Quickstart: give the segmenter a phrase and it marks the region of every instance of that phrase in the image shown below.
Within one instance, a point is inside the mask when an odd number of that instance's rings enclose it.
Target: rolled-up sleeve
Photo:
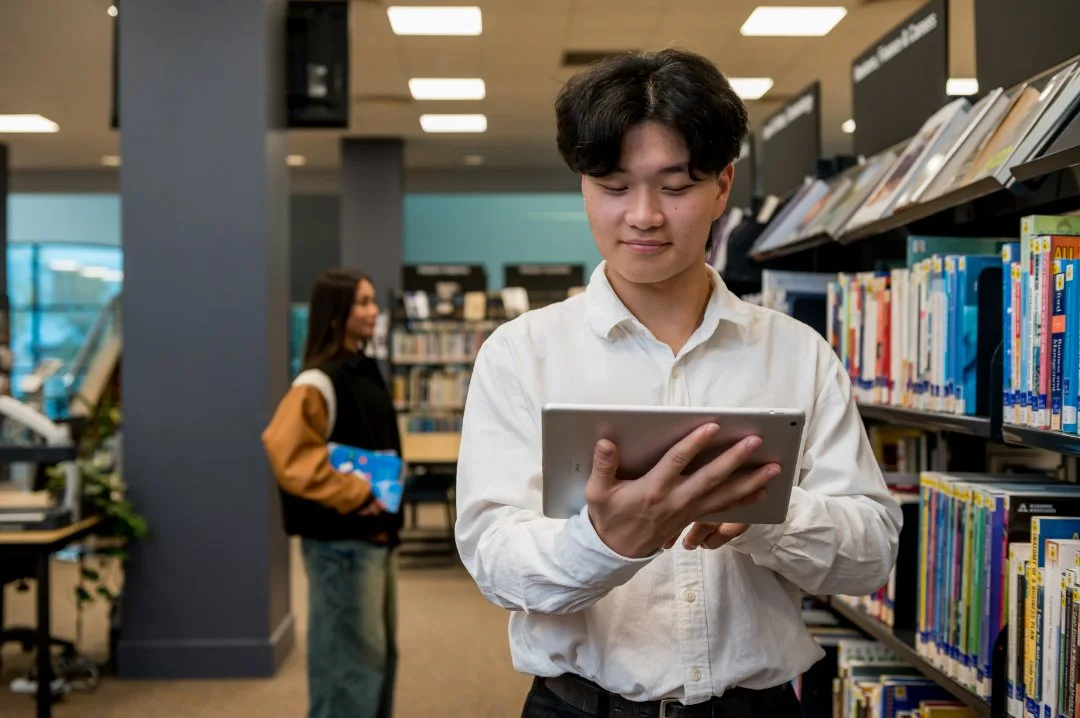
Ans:
[[[728,545],[751,556],[756,564],[774,570],[807,592],[823,595],[836,594],[864,595],[885,586],[896,558],[902,515],[899,505],[889,493],[872,450],[843,368],[830,351],[808,426],[798,487],[793,487],[787,520],[783,524],[753,526]]]
[[[456,542],[462,561],[485,597],[499,607],[532,613],[567,614],[584,610],[630,579],[653,558],[630,559],[613,552],[598,536],[585,510],[569,519],[546,518],[542,513],[542,466],[539,404],[536,398],[529,396],[515,370],[512,348],[497,331],[482,347],[474,366],[464,414],[458,465]]]

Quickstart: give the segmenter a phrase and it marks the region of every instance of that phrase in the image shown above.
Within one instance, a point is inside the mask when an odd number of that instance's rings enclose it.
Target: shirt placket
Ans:
[[[709,697],[712,693],[712,679],[710,667],[708,626],[705,608],[703,549],[688,551],[680,546],[675,551],[675,586],[678,623],[677,630],[682,661],[685,698],[691,700]],[[681,406],[691,405],[685,367],[685,356],[674,357],[669,366],[665,400],[666,405]]]

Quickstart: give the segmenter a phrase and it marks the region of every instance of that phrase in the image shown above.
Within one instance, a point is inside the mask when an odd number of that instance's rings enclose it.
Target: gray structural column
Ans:
[[[399,139],[360,139],[348,138],[341,141],[341,260],[343,265],[360,270],[370,276],[377,290],[379,301],[385,311],[389,311],[388,300],[392,292],[399,289],[404,252],[404,169],[403,142]]]
[[[119,675],[134,678],[240,677],[271,676],[295,640],[289,601],[289,543],[283,533],[277,492],[259,437],[288,383],[287,342],[289,187],[285,161],[284,102],[285,0],[139,0],[120,4],[120,102],[122,234],[125,257],[123,340],[124,477],[137,508],[147,516],[152,536],[136,545],[126,578],[117,655]]]

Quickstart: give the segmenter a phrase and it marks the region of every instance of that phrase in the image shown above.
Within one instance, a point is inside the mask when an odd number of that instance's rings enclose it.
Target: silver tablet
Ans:
[[[543,512],[549,518],[568,518],[580,512],[585,505],[584,490],[590,474],[596,443],[603,437],[615,443],[619,450],[618,478],[638,479],[655,466],[666,452],[695,429],[709,422],[716,422],[720,429],[712,444],[701,452],[683,473],[688,475],[747,436],[756,435],[762,439],[762,445],[738,473],[754,470],[768,463],[779,463],[782,472],[766,485],[766,496],[759,502],[701,518],[707,521],[755,524],[775,524],[785,522],[792,487],[800,469],[805,421],[803,410],[614,405],[546,404],[542,412]]]

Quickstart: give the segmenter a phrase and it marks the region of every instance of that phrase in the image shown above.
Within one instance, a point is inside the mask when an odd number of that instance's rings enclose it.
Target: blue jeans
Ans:
[[[309,718],[391,718],[397,659],[396,630],[396,570],[390,549],[359,541],[320,541],[303,538],[302,553],[309,581],[308,674],[310,701]]]

